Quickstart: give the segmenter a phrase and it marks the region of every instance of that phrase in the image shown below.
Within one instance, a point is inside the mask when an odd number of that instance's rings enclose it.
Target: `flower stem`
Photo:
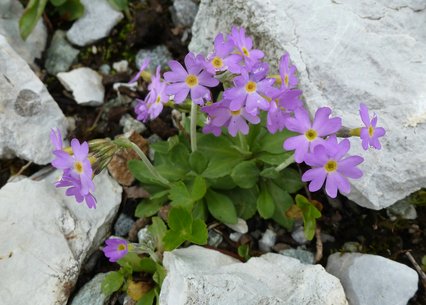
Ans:
[[[197,150],[197,137],[196,133],[197,121],[197,108],[198,106],[193,101],[191,105],[190,124],[190,133],[191,151],[193,152]]]
[[[247,143],[246,138],[241,132],[238,132],[238,136],[240,144],[241,149],[244,151],[249,151],[249,148]]]
[[[292,155],[285,160],[279,165],[274,169],[278,172],[284,169],[290,165],[290,164],[294,162],[294,156]]]

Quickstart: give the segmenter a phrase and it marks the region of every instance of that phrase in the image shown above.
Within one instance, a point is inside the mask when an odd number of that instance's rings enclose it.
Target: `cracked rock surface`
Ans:
[[[175,250],[171,252],[165,252],[163,263],[167,271],[167,276],[163,283],[160,295],[160,304],[167,305],[188,305],[192,304],[219,305],[240,304],[255,305],[347,305],[345,294],[339,280],[326,272],[321,265],[305,265],[297,259],[277,254],[269,253],[259,257],[251,258],[246,264],[217,251],[196,246],[192,246],[188,248]]]
[[[382,139],[382,151],[363,151],[359,139],[353,139],[351,153],[363,156],[366,160],[361,166],[365,176],[358,180],[352,180],[352,192],[347,196],[364,207],[379,209],[389,206],[426,185],[426,162],[424,151],[426,144],[426,33],[426,2],[422,0],[367,1],[311,0],[306,1],[256,0],[202,0],[192,31],[193,37],[189,49],[196,52],[205,52],[212,48],[214,36],[219,32],[229,32],[232,25],[243,25],[254,38],[254,44],[265,52],[267,59],[275,68],[281,55],[287,51],[298,68],[301,88],[304,92],[305,102],[312,114],[319,106],[331,106],[334,114],[342,117],[345,127],[360,127],[362,123],[358,115],[359,103],[364,103],[380,117],[378,125],[387,128],[387,135]]]
[[[79,275],[79,269],[83,262],[94,250],[98,248],[108,233],[121,201],[121,187],[105,172],[95,177],[97,205],[96,210],[90,210],[83,204],[77,205],[73,198],[65,196],[63,189],[56,189],[53,184],[60,172],[55,172],[42,181],[34,181],[29,178],[6,184],[0,191],[0,297],[2,304],[26,305],[31,304],[46,304],[65,305]],[[26,293],[21,293],[24,288]]]
[[[31,161],[38,164],[46,164],[50,162],[52,158],[51,153],[52,147],[49,136],[51,128],[59,128],[64,136],[66,135],[66,118],[41,81],[33,72],[28,65],[11,47],[4,36],[0,35],[0,148],[0,158],[10,158],[17,156],[23,159]]]

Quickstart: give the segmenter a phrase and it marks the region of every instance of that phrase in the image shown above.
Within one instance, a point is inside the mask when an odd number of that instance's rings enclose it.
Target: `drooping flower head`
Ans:
[[[236,53],[239,57],[238,61],[239,65],[233,65],[229,67],[229,70],[234,73],[239,73],[244,64],[246,70],[251,70],[254,65],[258,62],[264,57],[264,53],[257,49],[252,49],[253,45],[251,38],[245,35],[245,29],[241,27],[236,27],[234,26],[231,31],[230,38],[234,43],[235,47],[238,51]]]
[[[128,252],[129,248],[128,246],[129,246],[128,242],[124,239],[112,237],[111,237],[105,241],[106,245],[103,249],[104,254],[108,258],[110,262],[115,262],[124,257]]]
[[[213,74],[220,71],[224,71],[231,67],[237,66],[240,60],[240,56],[236,54],[231,53],[235,46],[233,40],[225,38],[223,34],[219,33],[216,37],[214,41],[214,52],[207,56],[205,66],[206,70]]]
[[[196,56],[191,52],[189,52],[184,59],[186,69],[178,62],[173,60],[168,63],[172,71],[167,72],[163,75],[165,80],[170,83],[167,87],[166,92],[167,94],[174,95],[174,101],[178,104],[182,103],[189,94],[190,94],[192,101],[200,105],[203,105],[205,100],[211,100],[210,90],[206,87],[214,87],[218,85],[219,81],[213,77],[213,75],[204,69],[205,61],[201,55]]]
[[[78,179],[73,178],[69,173],[64,173],[64,174],[59,181],[55,183],[56,188],[57,187],[63,187],[68,188],[65,193],[68,196],[73,196],[77,202],[78,203],[85,201],[88,208],[96,208],[96,200],[92,193],[90,192],[89,192],[85,194],[82,190],[81,181]]]
[[[290,63],[290,57],[288,53],[287,53],[280,58],[279,67],[279,71],[281,79],[281,87],[288,89],[291,89],[296,87],[298,82],[298,80],[295,74],[296,74],[296,67]]]
[[[384,128],[380,127],[376,127],[378,118],[374,113],[372,120],[370,120],[368,108],[365,104],[361,103],[359,112],[362,120],[366,127],[361,128],[360,135],[362,142],[362,146],[364,150],[367,150],[369,146],[373,147],[377,149],[381,149],[381,145],[378,138],[384,136],[386,132]]]
[[[317,145],[324,142],[323,136],[324,137],[335,133],[342,127],[341,118],[329,118],[331,113],[331,109],[327,107],[322,107],[316,111],[313,123],[311,122],[308,111],[303,108],[298,108],[294,110],[295,118],[288,118],[286,122],[286,126],[289,130],[302,134],[300,135],[286,139],[283,146],[285,150],[295,150],[294,158],[297,163],[303,162],[306,154],[311,151]]]
[[[256,115],[247,112],[244,107],[236,110],[230,110],[230,100],[223,100],[212,105],[203,107],[202,111],[208,114],[210,118],[210,125],[217,127],[226,127],[230,135],[234,137],[240,132],[245,135],[249,133],[249,126],[247,123],[247,121],[253,124],[257,124],[260,122],[260,118]],[[205,132],[214,130],[212,126],[209,130],[204,130]]]
[[[135,107],[135,112],[137,115],[137,119],[146,122],[148,119],[153,120],[160,115],[163,109],[165,103],[167,103],[169,98],[165,91],[167,86],[165,82],[161,80],[160,69],[162,67],[158,66],[155,74],[152,78],[150,85],[148,86],[149,92],[144,100],[137,99],[138,103]]]
[[[269,103],[265,97],[271,89],[275,81],[273,78],[266,78],[269,68],[268,63],[258,63],[253,67],[253,71],[249,73],[246,69],[241,70],[241,75],[234,78],[234,87],[225,90],[223,95],[225,99],[230,101],[230,109],[233,111],[237,111],[244,107],[245,107],[246,111],[253,114],[257,114],[258,109],[267,110],[269,107]]]
[[[350,148],[350,143],[348,139],[344,139],[339,144],[335,136],[331,136],[328,140],[314,147],[313,152],[309,153],[305,156],[305,162],[313,168],[305,172],[302,177],[302,181],[306,182],[310,181],[309,186],[309,190],[313,192],[319,190],[325,182],[325,189],[328,196],[335,198],[337,195],[337,190],[344,194],[350,193],[350,184],[348,178],[359,179],[362,175],[362,171],[356,167],[365,160],[359,156],[352,156],[344,157]]]
[[[140,77],[142,73],[148,66],[150,62],[150,60],[149,58],[145,58],[142,63],[138,72],[129,82],[129,84],[132,83],[137,82],[137,81]]]

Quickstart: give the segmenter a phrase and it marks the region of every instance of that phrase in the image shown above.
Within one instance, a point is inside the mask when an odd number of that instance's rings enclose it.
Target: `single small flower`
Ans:
[[[140,77],[142,73],[148,66],[150,62],[150,60],[149,58],[145,58],[142,63],[138,72],[129,82],[129,84],[132,83],[137,82]]]
[[[216,37],[214,41],[214,52],[207,56],[205,66],[206,70],[213,74],[220,71],[224,71],[228,69],[228,67],[238,65],[239,59],[240,61],[240,56],[236,54],[231,53],[234,48],[234,42],[230,39],[226,39],[222,33],[219,33]]]
[[[210,116],[210,124],[213,126],[220,127],[224,126],[227,127],[229,134],[234,137],[240,132],[245,135],[249,133],[249,127],[247,121],[253,124],[257,124],[260,122],[260,118],[256,115],[247,112],[247,110],[243,107],[237,110],[230,110],[230,101],[226,100],[223,100],[212,105],[203,107],[202,111],[206,113]]]
[[[191,52],[189,52],[184,59],[186,69],[178,62],[173,60],[168,63],[172,71],[164,73],[164,79],[170,84],[167,86],[166,93],[174,96],[174,101],[178,104],[182,103],[189,93],[193,102],[200,105],[203,105],[205,100],[211,100],[210,90],[206,87],[214,87],[218,85],[219,81],[213,77],[213,75],[204,69],[204,58],[200,55],[196,56]]]
[[[313,123],[311,122],[308,111],[301,107],[294,110],[295,118],[287,118],[286,125],[287,129],[301,134],[302,135],[291,137],[286,139],[283,146],[285,150],[295,150],[294,158],[297,163],[303,162],[305,156],[308,152],[312,152],[312,149],[317,145],[324,142],[323,137],[336,133],[342,126],[341,118],[329,118],[331,113],[331,109],[327,107],[320,108],[316,111]]]
[[[87,142],[80,143],[77,139],[72,139],[71,144],[72,152],[72,156],[67,152],[63,150],[54,150],[53,153],[56,157],[51,163],[54,167],[60,169],[64,170],[64,172],[68,172],[70,176],[81,181],[81,185],[82,195],[88,194],[90,190],[94,189],[94,185],[92,179],[93,172],[90,160],[88,155],[89,151],[89,147]]]
[[[267,95],[269,96],[268,100],[270,104],[267,114],[266,126],[269,132],[273,134],[278,131],[281,131],[285,128],[287,119],[290,118],[294,111],[294,110],[303,106],[303,104],[299,97],[303,92],[300,90],[292,90],[273,88]]]
[[[296,87],[298,82],[298,80],[295,74],[296,72],[296,67],[290,63],[290,58],[288,53],[287,53],[280,58],[279,67],[279,71],[281,79],[281,86],[287,89],[291,89]]]
[[[63,187],[68,188],[65,193],[68,196],[73,196],[77,202],[78,203],[85,201],[88,208],[96,208],[96,200],[92,193],[89,191],[88,193],[84,194],[82,190],[81,183],[82,182],[78,179],[73,178],[69,173],[64,173],[64,174],[60,180],[54,185],[57,187]]]
[[[112,237],[110,237],[105,241],[106,245],[103,249],[104,254],[108,258],[110,262],[116,262],[122,258],[127,254],[129,249],[129,245],[127,241],[124,239]]]
[[[378,138],[384,136],[386,132],[384,128],[380,127],[377,127],[377,121],[378,119],[376,115],[374,114],[370,122],[368,108],[365,104],[361,103],[359,112],[362,120],[366,127],[362,127],[360,133],[360,137],[362,140],[362,146],[364,150],[367,150],[369,146],[373,147],[376,149],[381,149],[381,145]]]
[[[362,176],[362,171],[356,167],[365,160],[359,156],[352,156],[344,157],[350,148],[350,143],[348,139],[344,139],[338,144],[336,136],[331,136],[328,140],[316,146],[313,151],[305,156],[305,162],[313,168],[305,172],[302,177],[302,181],[306,182],[310,181],[309,186],[309,190],[313,192],[319,190],[325,182],[325,189],[328,196],[335,198],[337,195],[337,191],[343,194],[348,194],[350,191],[350,184],[348,178],[357,179]]]
[[[254,65],[260,61],[264,57],[264,53],[257,49],[252,49],[253,45],[252,38],[245,36],[245,29],[241,27],[236,27],[234,26],[231,31],[229,38],[233,41],[237,51],[236,53],[239,57],[238,61],[240,65],[233,65],[229,67],[229,70],[234,73],[240,73],[240,69],[245,67],[245,69],[250,71]],[[242,65],[244,62],[244,66]]]
[[[275,79],[271,78],[266,78],[269,68],[267,63],[258,63],[253,67],[253,71],[249,73],[247,70],[241,70],[241,75],[234,78],[234,87],[225,90],[223,95],[224,99],[231,101],[230,108],[233,112],[245,107],[248,113],[257,114],[258,109],[266,110],[270,107],[266,97],[267,93],[272,89]]]

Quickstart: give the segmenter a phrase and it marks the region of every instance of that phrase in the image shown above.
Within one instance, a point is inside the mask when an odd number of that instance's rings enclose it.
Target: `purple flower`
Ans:
[[[221,135],[222,131],[221,127],[215,126],[211,123],[211,117],[208,116],[204,124],[202,131],[205,134],[211,133],[213,134],[217,137]]]
[[[235,137],[239,131],[240,132],[246,135],[249,131],[249,127],[247,121],[253,124],[257,124],[260,122],[260,118],[256,115],[247,112],[245,108],[243,108],[236,110],[230,110],[230,101],[224,100],[211,105],[203,107],[202,111],[208,114],[210,118],[210,125],[218,127],[226,126],[228,129],[229,134]],[[214,127],[210,127],[210,131],[211,129]]]
[[[230,54],[234,48],[234,42],[230,39],[225,39],[223,34],[219,33],[216,37],[214,43],[214,52],[208,56],[205,65],[206,70],[213,74],[219,71],[224,71],[228,69],[228,67],[232,67],[237,66],[240,60],[240,56],[236,54]]]
[[[278,131],[281,131],[285,128],[287,119],[290,118],[294,110],[298,108],[303,106],[303,104],[299,97],[303,92],[300,90],[292,90],[272,88],[274,89],[267,93],[270,98],[270,105],[268,110],[267,117],[266,126],[269,132],[273,134]]]
[[[72,176],[66,173],[65,172],[61,179],[54,185],[57,187],[65,187],[69,188],[65,192],[67,196],[74,196],[77,203],[81,203],[84,200],[89,208],[96,208],[96,200],[92,193],[89,192],[86,194],[83,193],[81,185],[81,181],[78,179],[73,178]]]
[[[386,132],[384,128],[380,127],[376,127],[378,118],[374,113],[372,120],[370,121],[368,109],[365,104],[361,103],[359,112],[362,120],[366,127],[362,127],[360,132],[360,136],[362,140],[362,146],[364,150],[367,150],[369,146],[371,146],[377,149],[381,149],[381,145],[378,138],[384,136]]]
[[[298,82],[298,80],[296,76],[295,75],[296,71],[296,67],[292,65],[291,66],[289,55],[288,53],[287,53],[280,58],[279,67],[279,71],[282,83],[282,85],[281,86],[287,89],[295,88]]]
[[[318,109],[315,114],[315,118],[312,124],[308,112],[303,108],[298,108],[294,110],[295,118],[287,118],[286,125],[287,129],[302,134],[300,135],[286,139],[283,146],[285,150],[295,150],[294,158],[297,163],[303,162],[305,155],[313,149],[317,145],[324,142],[323,137],[336,133],[341,127],[342,123],[340,118],[329,118],[331,113],[331,109],[327,107],[323,107]]]
[[[241,75],[234,78],[234,83],[235,87],[225,90],[223,95],[224,99],[231,101],[230,108],[233,111],[237,111],[244,107],[245,107],[248,113],[257,114],[258,109],[267,110],[269,107],[269,103],[265,97],[266,93],[272,89],[275,79],[269,78],[265,78],[268,72],[269,68],[266,63],[258,63],[253,68],[253,72],[249,73],[245,70],[241,70]]]
[[[110,262],[115,262],[124,257],[128,252],[128,242],[125,240],[120,238],[110,237],[105,241],[106,245],[103,249],[103,251],[106,257],[108,257]]]
[[[161,80],[160,70],[160,66],[157,68],[156,75],[152,77],[152,80],[148,88],[150,90],[148,94],[144,100],[137,99],[138,103],[135,107],[135,112],[137,115],[137,119],[146,122],[148,119],[153,120],[160,115],[163,109],[164,104],[168,102],[168,96],[166,93],[166,83]]]
[[[204,61],[201,55],[196,56],[191,52],[186,55],[184,60],[186,69],[178,62],[173,60],[168,63],[172,71],[164,73],[165,80],[170,83],[167,87],[166,92],[167,94],[174,95],[174,101],[178,104],[182,103],[190,92],[190,94],[192,101],[200,105],[204,104],[204,100],[211,100],[210,90],[205,87],[216,87],[220,82],[212,76],[209,72],[204,70]]]
[[[130,83],[132,83],[137,82],[137,81],[140,77],[143,71],[146,69],[150,62],[150,60],[149,58],[145,58],[143,61],[141,66],[138,72],[129,82]]]
[[[233,73],[240,73],[241,68],[244,67],[240,64],[244,63],[247,70],[251,70],[254,65],[261,59],[264,57],[264,53],[261,51],[256,49],[252,49],[253,45],[251,37],[246,37],[245,33],[245,29],[241,27],[236,27],[234,26],[231,31],[230,38],[234,43],[237,50],[238,59],[239,65],[233,65],[228,68]]]
[[[56,128],[57,129],[51,129],[50,138],[50,139],[52,143],[55,148],[54,150],[63,150],[63,143],[62,136],[60,130]]]
[[[315,146],[312,153],[307,154],[304,161],[313,168],[305,172],[302,177],[302,181],[306,182],[310,180],[309,190],[313,192],[319,190],[325,182],[325,186],[326,192],[330,197],[335,198],[338,190],[344,194],[350,193],[350,184],[348,178],[356,179],[362,177],[362,171],[356,167],[358,165],[363,162],[363,158],[359,156],[351,156],[344,158],[344,157],[350,148],[350,143],[348,139],[344,139],[339,144],[335,136],[331,136],[327,141],[319,145]]]

